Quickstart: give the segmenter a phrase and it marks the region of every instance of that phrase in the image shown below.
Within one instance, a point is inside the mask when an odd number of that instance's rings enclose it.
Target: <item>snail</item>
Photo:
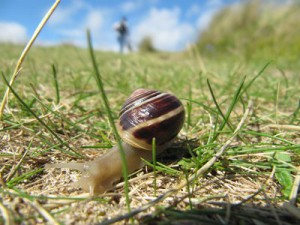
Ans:
[[[178,98],[170,94],[148,89],[138,89],[131,94],[122,107],[119,116],[116,126],[122,140],[122,144],[126,159],[128,172],[131,173],[145,165],[143,160],[151,161],[152,157],[152,139],[155,138],[156,142],[156,150],[158,154],[170,146],[183,126],[184,120],[184,107]],[[122,177],[122,163],[118,147],[116,146],[103,155],[90,162],[78,163],[67,163],[47,164],[46,168],[68,168],[81,171],[83,175],[77,183],[83,190],[88,192],[92,195],[96,194],[100,194],[108,190],[113,188],[113,184]]]

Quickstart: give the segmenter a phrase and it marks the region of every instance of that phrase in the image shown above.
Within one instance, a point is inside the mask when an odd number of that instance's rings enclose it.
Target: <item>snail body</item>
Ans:
[[[138,89],[130,95],[123,106],[119,115],[119,119],[117,123],[117,129],[123,141],[122,145],[126,159],[128,171],[130,173],[144,166],[143,159],[151,162],[152,156],[152,141],[154,137],[156,141],[156,149],[159,154],[171,145],[183,126],[184,118],[184,109],[182,103],[173,95],[153,90],[143,89]],[[75,169],[80,171],[84,174],[77,183],[83,190],[88,192],[92,195],[102,193],[112,188],[114,183],[122,177],[122,162],[119,150],[116,145],[105,154],[89,162],[79,163],[67,163],[47,164],[46,168],[66,168]]]

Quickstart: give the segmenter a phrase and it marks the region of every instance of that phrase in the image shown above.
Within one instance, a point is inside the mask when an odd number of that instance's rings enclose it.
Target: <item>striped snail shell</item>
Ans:
[[[152,139],[155,137],[157,149],[162,149],[169,146],[182,128],[184,120],[184,107],[178,98],[171,94],[159,92],[160,91],[145,89],[138,89],[132,93],[126,101],[121,110],[117,127],[120,135],[124,142],[136,148],[147,150],[152,150]]]

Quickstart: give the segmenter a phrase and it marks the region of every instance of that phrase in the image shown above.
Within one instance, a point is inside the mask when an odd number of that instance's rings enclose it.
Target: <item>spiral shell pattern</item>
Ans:
[[[119,116],[119,120],[117,125],[120,135],[124,142],[134,147],[147,150],[152,150],[152,139],[155,138],[157,147],[168,145],[166,143],[172,142],[182,128],[184,121],[184,108],[180,100],[173,95],[167,93],[163,93],[155,90],[139,89],[132,93],[123,106]]]

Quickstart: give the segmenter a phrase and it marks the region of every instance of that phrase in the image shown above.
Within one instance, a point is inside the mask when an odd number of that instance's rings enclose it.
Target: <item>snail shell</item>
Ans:
[[[117,124],[118,131],[124,142],[134,147],[146,150],[152,150],[152,139],[155,138],[157,148],[160,149],[167,147],[174,139],[182,128],[184,121],[184,107],[177,97],[168,93],[164,93],[154,90],[142,89],[138,89],[130,95],[123,106],[119,115],[119,120]]]

